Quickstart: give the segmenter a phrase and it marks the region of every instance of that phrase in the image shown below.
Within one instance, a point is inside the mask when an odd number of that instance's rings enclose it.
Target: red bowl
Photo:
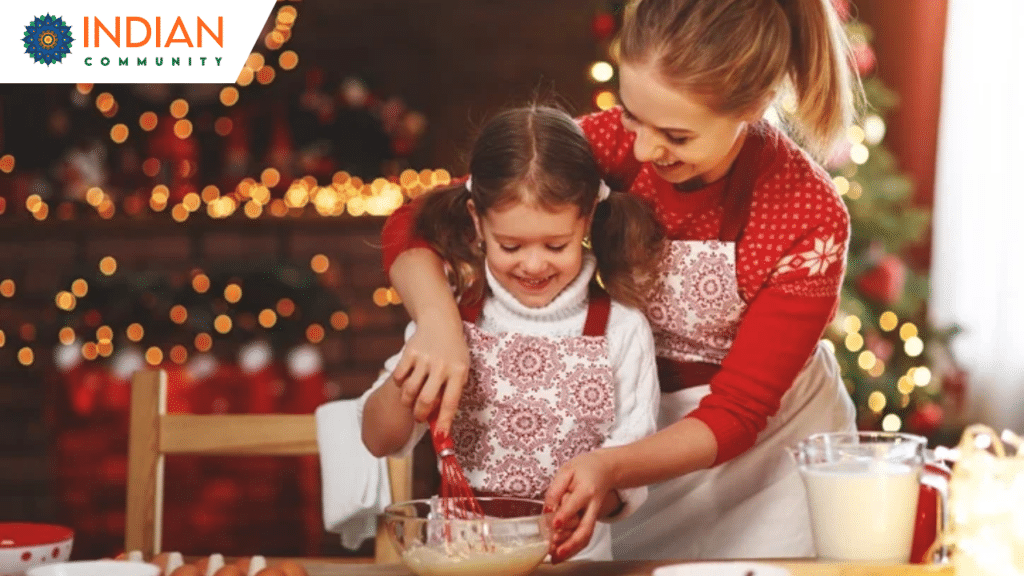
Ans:
[[[65,562],[70,557],[74,533],[72,529],[63,526],[47,524],[12,522],[0,522],[0,576],[22,576],[30,568],[46,563]]]

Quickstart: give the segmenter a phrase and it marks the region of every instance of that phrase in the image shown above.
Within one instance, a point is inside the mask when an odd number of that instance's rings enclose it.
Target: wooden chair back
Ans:
[[[140,550],[146,560],[161,552],[161,536],[164,477],[164,456],[170,454],[257,456],[285,456],[318,455],[318,446],[314,414],[234,414],[214,415],[166,414],[167,376],[163,369],[147,369],[136,372],[132,377],[129,429],[125,551]],[[412,485],[411,458],[388,458],[388,466],[392,502],[411,500]],[[374,562],[398,562],[398,555],[380,524],[377,529]],[[370,561],[354,557],[354,561]]]

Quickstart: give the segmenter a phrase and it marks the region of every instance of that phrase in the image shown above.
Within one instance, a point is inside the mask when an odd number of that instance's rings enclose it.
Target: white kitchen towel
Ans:
[[[340,533],[342,543],[347,549],[358,549],[365,539],[376,536],[377,517],[390,502],[390,487],[386,458],[378,458],[369,453],[362,442],[357,410],[358,399],[328,402],[318,407],[315,412],[321,469],[323,520],[326,531]]]

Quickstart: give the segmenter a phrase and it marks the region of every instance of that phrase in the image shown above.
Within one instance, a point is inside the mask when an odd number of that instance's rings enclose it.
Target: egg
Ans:
[[[148,563],[158,566],[161,574],[168,574],[169,572],[167,569],[167,562],[169,557],[169,553],[161,553],[154,556]]]
[[[167,576],[203,576],[203,573],[195,565],[189,564],[182,564]]]
[[[285,560],[276,565],[281,570],[285,576],[308,576],[308,574],[304,568],[296,562]]]
[[[245,571],[233,564],[229,564],[222,567],[215,572],[213,576],[246,576]]]

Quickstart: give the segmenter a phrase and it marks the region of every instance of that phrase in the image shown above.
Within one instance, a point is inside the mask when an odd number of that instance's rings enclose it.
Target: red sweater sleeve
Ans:
[[[766,427],[768,417],[777,412],[782,398],[804,366],[837,306],[838,298],[795,296],[773,287],[761,291],[749,305],[732,347],[722,363],[722,367],[710,383],[711,391],[689,415],[706,423],[717,438],[718,448],[715,464],[726,461],[742,453],[753,445],[759,432]]]

